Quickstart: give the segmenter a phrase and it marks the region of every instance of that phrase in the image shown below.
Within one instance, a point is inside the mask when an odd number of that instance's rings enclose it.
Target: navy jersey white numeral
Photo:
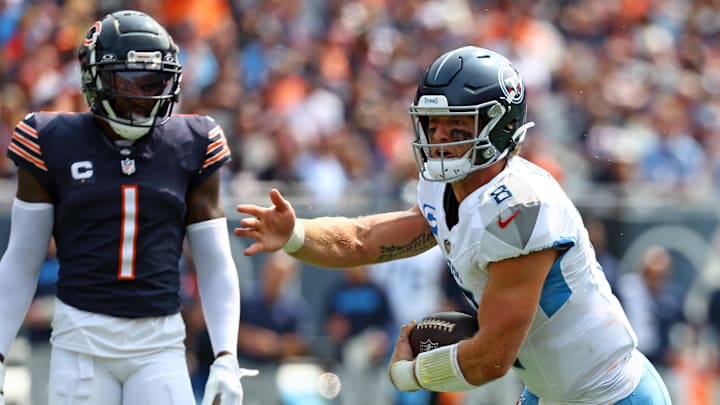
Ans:
[[[55,226],[53,234],[57,243],[59,263],[58,298],[79,309],[123,317],[161,316],[178,312],[180,308],[178,263],[185,234],[186,196],[230,159],[230,152],[222,129],[208,116],[173,116],[168,122],[140,140],[131,148],[112,147],[102,136],[90,113],[71,114],[35,113],[29,115],[17,125],[8,148],[8,156],[18,165],[30,171],[55,200]]]

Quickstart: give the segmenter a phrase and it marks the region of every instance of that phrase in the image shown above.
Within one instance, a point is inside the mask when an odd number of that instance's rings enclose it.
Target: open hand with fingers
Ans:
[[[242,252],[248,257],[261,252],[272,252],[281,249],[286,243],[292,234],[296,219],[295,212],[289,201],[285,200],[278,190],[273,188],[269,193],[272,206],[262,207],[252,204],[240,204],[235,209],[240,213],[251,216],[240,220],[240,227],[234,228],[234,235],[254,239],[256,240]]]

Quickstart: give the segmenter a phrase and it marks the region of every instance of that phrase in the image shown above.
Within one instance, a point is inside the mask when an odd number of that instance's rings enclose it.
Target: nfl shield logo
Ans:
[[[449,240],[447,239],[445,239],[444,242],[444,248],[447,254],[450,254],[451,248],[451,244]]]
[[[136,169],[135,163],[134,159],[128,158],[126,158],[121,161],[121,165],[122,173],[128,176],[129,176],[135,173]]]
[[[428,339],[424,341],[421,341],[420,351],[422,352],[426,352],[432,350],[437,349],[439,346],[438,342],[433,342],[432,340]]]

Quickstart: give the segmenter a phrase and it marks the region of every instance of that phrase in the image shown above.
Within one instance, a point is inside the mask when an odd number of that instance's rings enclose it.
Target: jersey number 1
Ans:
[[[122,195],[121,231],[119,252],[118,275],[119,279],[135,279],[135,266],[138,218],[138,185],[125,185],[121,187]]]

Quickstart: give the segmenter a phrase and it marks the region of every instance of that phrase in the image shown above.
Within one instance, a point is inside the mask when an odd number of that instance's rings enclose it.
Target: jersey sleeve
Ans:
[[[479,251],[485,262],[494,262],[550,248],[568,249],[576,243],[576,238],[571,228],[565,225],[571,215],[565,212],[565,208],[553,201],[543,201],[527,183],[510,179],[505,184],[490,192],[490,200],[495,200],[495,204],[485,204],[487,219],[484,224],[485,229]]]
[[[42,151],[39,140],[39,132],[36,127],[36,114],[33,113],[28,115],[16,125],[12,135],[10,144],[8,146],[7,155],[17,166],[25,168],[34,173],[44,175],[48,170]]]
[[[48,168],[53,166],[48,161],[48,156],[44,153],[49,153],[52,148],[47,146],[47,133],[44,138],[42,134],[46,132],[43,128],[56,117],[55,116],[38,113],[31,113],[17,124],[12,134],[10,142],[7,149],[7,157],[13,161],[17,166],[30,172],[38,181],[47,192],[54,193],[53,172]]]
[[[547,206],[517,206],[511,211],[497,216],[497,220],[490,222],[486,227],[486,231],[479,250],[484,255],[483,262],[495,262],[546,249],[555,248],[565,250],[573,246],[576,242],[576,238],[569,234],[564,234],[558,224],[558,220]],[[506,223],[505,227],[501,226]]]
[[[222,127],[211,118],[207,117],[209,122],[207,134],[207,144],[204,155],[204,159],[197,173],[194,177],[191,186],[192,190],[199,185],[209,176],[231,160],[231,154],[228,142]]]

